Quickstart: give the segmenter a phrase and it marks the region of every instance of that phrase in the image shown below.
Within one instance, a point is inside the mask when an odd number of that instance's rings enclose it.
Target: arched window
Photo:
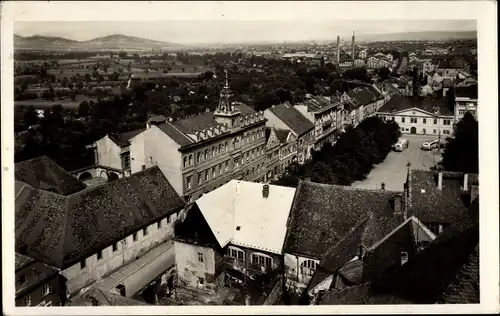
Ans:
[[[308,260],[303,261],[300,266],[301,268],[301,274],[308,276],[312,276],[313,275],[315,271],[317,266],[315,261],[311,260],[308,259]]]

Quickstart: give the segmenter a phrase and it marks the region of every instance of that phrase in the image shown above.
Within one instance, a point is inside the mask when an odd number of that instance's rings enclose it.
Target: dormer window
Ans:
[[[401,265],[404,265],[408,260],[408,253],[406,252],[401,252]]]

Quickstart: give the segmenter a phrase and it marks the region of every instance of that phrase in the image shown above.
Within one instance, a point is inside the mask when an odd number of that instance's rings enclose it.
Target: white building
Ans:
[[[451,136],[453,133],[453,128],[455,120],[453,112],[448,106],[446,98],[438,97],[429,97],[396,96],[378,110],[377,115],[384,120],[392,120],[399,124],[401,133],[406,134],[414,134]]]
[[[459,120],[463,117],[466,112],[470,112],[476,119],[478,118],[477,114],[478,108],[478,95],[477,84],[473,84],[468,86],[459,86],[455,87],[455,108],[454,113],[455,121]]]

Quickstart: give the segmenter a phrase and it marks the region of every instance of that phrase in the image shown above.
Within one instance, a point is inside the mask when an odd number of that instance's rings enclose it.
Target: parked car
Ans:
[[[409,142],[407,139],[401,139],[403,138],[399,139],[397,143],[395,144],[393,149],[396,151],[402,152],[404,149],[408,148]]]
[[[431,150],[439,147],[440,144],[438,140],[432,140],[434,141],[425,142],[422,144],[421,149],[426,150]]]

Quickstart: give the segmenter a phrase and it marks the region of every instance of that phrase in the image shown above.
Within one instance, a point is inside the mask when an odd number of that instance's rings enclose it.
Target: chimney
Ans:
[[[381,190],[385,190],[385,182],[382,182],[381,185]]]
[[[468,191],[468,174],[466,173],[464,174],[463,185],[463,189],[464,191]]]
[[[478,199],[479,193],[479,186],[475,185],[471,185],[470,192],[470,203],[472,203],[477,197]]]
[[[269,194],[269,186],[268,184],[264,184],[263,187],[262,192],[263,198],[268,198]]]
[[[341,36],[337,35],[337,57],[336,55],[337,60],[337,64],[341,63],[340,62],[340,37]]]
[[[442,190],[442,181],[443,173],[441,172],[439,172],[438,177],[438,189],[441,190]]]
[[[400,194],[398,194],[394,196],[394,215],[401,215],[403,210],[402,209],[402,195]]]
[[[352,42],[351,47],[352,53],[351,51],[353,60],[355,59],[355,31],[353,31]]]

